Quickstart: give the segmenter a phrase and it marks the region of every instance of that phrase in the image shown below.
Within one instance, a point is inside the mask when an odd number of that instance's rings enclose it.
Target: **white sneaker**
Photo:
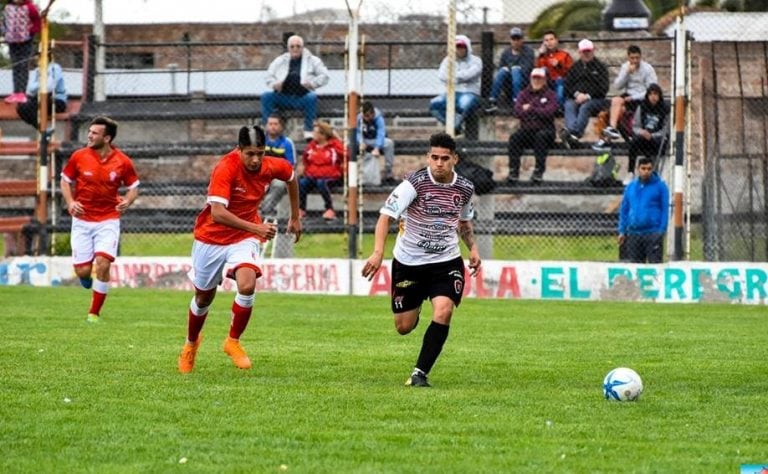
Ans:
[[[609,138],[612,139],[617,139],[621,138],[620,132],[613,127],[609,126],[603,130],[603,134]]]
[[[623,185],[625,186],[630,184],[633,181],[634,177],[634,173],[631,172],[627,174],[623,181]]]

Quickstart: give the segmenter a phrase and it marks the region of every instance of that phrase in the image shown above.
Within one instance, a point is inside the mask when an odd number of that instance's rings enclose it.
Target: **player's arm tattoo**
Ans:
[[[458,234],[461,239],[470,250],[475,244],[475,238],[471,222],[467,221],[460,221],[458,228]]]

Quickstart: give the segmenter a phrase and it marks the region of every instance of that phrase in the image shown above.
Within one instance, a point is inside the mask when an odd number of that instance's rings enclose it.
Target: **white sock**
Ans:
[[[190,311],[196,316],[203,316],[207,314],[208,312],[208,306],[203,307],[199,307],[196,303],[196,299],[193,295],[191,302],[190,303]]]
[[[244,308],[248,308],[252,307],[255,299],[255,293],[250,295],[244,295],[237,292],[236,296],[234,301],[240,306]]]
[[[109,281],[104,282],[98,279],[94,279],[93,281],[92,290],[103,294],[107,294],[109,289]]]

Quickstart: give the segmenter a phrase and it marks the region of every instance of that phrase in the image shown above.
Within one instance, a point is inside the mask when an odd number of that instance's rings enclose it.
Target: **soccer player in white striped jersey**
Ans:
[[[472,277],[479,271],[481,263],[471,221],[475,213],[471,201],[474,191],[473,183],[453,170],[458,161],[455,139],[446,133],[438,133],[430,136],[430,149],[426,156],[427,166],[410,174],[394,189],[381,209],[375,232],[374,250],[362,269],[362,275],[370,280],[381,267],[385,243],[392,221],[400,219],[399,231],[393,252],[391,290],[391,304],[396,330],[403,335],[410,333],[418,324],[422,303],[429,298],[432,305],[432,320],[424,335],[421,349],[414,370],[405,385],[429,387],[427,377],[441,352],[448,335],[450,322],[455,308],[460,304],[464,288],[465,268],[459,246],[459,239],[469,248],[469,272]]]

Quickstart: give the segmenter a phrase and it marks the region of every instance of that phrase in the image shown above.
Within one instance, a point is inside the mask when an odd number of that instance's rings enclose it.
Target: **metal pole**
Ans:
[[[38,135],[39,139],[38,162],[38,191],[35,214],[37,220],[41,225],[38,243],[38,255],[46,252],[48,209],[48,182],[49,176],[48,161],[48,152],[49,134],[47,130],[48,126],[48,59],[49,37],[49,25],[47,19],[47,8],[41,19],[40,54],[38,64],[39,85],[38,98]]]
[[[360,80],[358,54],[359,33],[358,29],[359,11],[362,0],[354,10],[347,4],[349,15],[349,30],[347,46],[348,67],[347,72],[347,131],[346,136],[348,155],[347,177],[348,189],[347,223],[348,229],[348,257],[355,260],[358,256],[358,240],[359,226],[357,210],[358,204],[358,147],[356,142],[357,128],[357,115],[359,108]]]
[[[454,137],[455,133],[455,84],[456,38],[456,22],[455,18],[456,6],[456,0],[449,0],[448,20],[447,43],[448,71],[447,72],[446,97],[446,119],[445,128],[447,133]]]
[[[106,100],[106,89],[104,71],[105,73],[105,52],[104,48],[105,36],[105,27],[103,21],[103,0],[94,0],[95,13],[94,18],[93,34],[96,38],[97,43],[96,47],[94,91],[94,97],[95,101],[102,101]]]
[[[685,170],[684,166],[685,144],[684,135],[686,115],[687,90],[686,77],[686,61],[687,35],[682,16],[677,18],[677,29],[675,37],[676,52],[675,57],[675,116],[675,152],[673,209],[674,225],[674,250],[672,256],[674,260],[683,260],[683,242],[684,238],[683,231],[683,193],[685,181]]]

